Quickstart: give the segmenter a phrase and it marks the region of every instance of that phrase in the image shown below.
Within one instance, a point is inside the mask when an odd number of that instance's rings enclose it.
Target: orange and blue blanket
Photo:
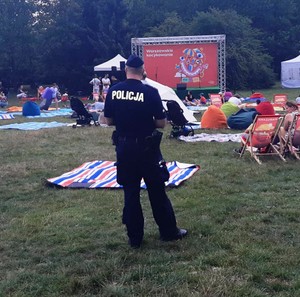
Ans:
[[[102,188],[121,188],[123,187],[116,182],[116,169],[115,162],[111,161],[99,161],[95,161],[87,162],[76,168],[57,177],[47,179],[48,184],[62,188],[87,188],[91,189]],[[196,173],[201,167],[197,165],[187,164],[174,161],[172,162],[167,162],[167,165],[170,176],[169,180],[166,182],[166,186],[172,187],[176,187]],[[146,190],[146,185],[142,179],[141,184],[141,188]]]

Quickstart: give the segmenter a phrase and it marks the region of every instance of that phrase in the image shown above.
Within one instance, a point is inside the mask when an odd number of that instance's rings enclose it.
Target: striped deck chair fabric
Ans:
[[[223,105],[221,104],[223,104],[222,99],[220,94],[211,94],[209,95],[210,99],[211,105],[214,105],[219,108]]]
[[[283,108],[288,100],[288,98],[287,94],[275,94],[273,97],[273,105],[274,107],[278,107]]]
[[[247,150],[253,158],[260,164],[262,164],[260,157],[265,156],[269,156],[274,155],[278,156],[281,160],[286,161],[275,144],[275,139],[278,139],[278,133],[281,125],[283,121],[283,117],[280,115],[257,115],[254,120],[247,139],[242,139],[243,144],[242,149],[240,153],[241,158]]]

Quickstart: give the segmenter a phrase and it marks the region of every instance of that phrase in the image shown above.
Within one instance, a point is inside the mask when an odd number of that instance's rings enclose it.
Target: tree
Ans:
[[[240,16],[234,10],[227,10],[223,11],[216,9],[211,9],[209,13],[201,12],[197,14],[192,21],[190,27],[190,35],[209,35],[226,34],[226,60],[227,84],[231,89],[244,88],[249,88],[253,89],[257,88],[270,87],[274,82],[274,74],[270,66],[272,58],[264,52],[260,39],[261,33],[256,29],[251,26],[251,20],[245,17]]]
[[[10,86],[15,86],[18,84],[29,83],[31,79],[31,71],[34,67],[34,58],[35,54],[34,47],[34,36],[32,33],[32,23],[33,17],[32,18],[33,6],[25,1],[19,0],[12,1],[8,0],[1,0],[0,5],[0,17],[1,21],[0,32],[0,46],[1,50],[0,73],[1,80]]]
[[[91,65],[92,59],[90,55],[91,51],[88,41],[86,32],[87,32],[82,16],[82,5],[81,0],[60,0],[49,4],[46,0],[45,6],[41,1],[37,10],[40,13],[35,27],[37,32],[39,46],[38,51],[37,62],[40,66],[39,72],[36,79],[39,84],[49,84],[55,82],[59,84],[62,88],[66,88],[72,92],[82,90],[86,84],[87,76],[90,71],[86,65]]]
[[[182,21],[182,20],[176,12],[170,12],[172,13],[167,13],[165,18],[163,22],[158,26],[151,27],[149,32],[145,33],[145,37],[158,36],[156,37],[163,36],[175,36],[186,35],[188,31],[187,24]]]

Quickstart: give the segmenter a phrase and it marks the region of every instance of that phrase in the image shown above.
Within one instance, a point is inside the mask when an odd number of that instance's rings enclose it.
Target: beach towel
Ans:
[[[121,188],[123,187],[116,182],[116,169],[115,162],[111,161],[100,161],[96,160],[96,161],[87,162],[76,168],[57,177],[47,179],[48,185],[52,185],[64,188],[87,188],[91,189],[100,188]],[[176,187],[196,173],[201,168],[198,165],[181,163],[176,161],[171,162],[167,162],[167,167],[170,174],[170,178],[165,184],[169,187]],[[142,189],[146,189],[146,185],[142,179],[141,186]]]
[[[68,125],[68,123],[50,122],[28,122],[26,123],[18,123],[7,125],[0,126],[0,129],[5,130],[3,129],[8,129],[27,130],[37,130],[47,128],[53,128],[57,127],[66,126]]]
[[[240,142],[241,140],[241,133],[237,134],[212,134],[203,133],[199,134],[196,134],[192,136],[180,136],[178,139],[182,141],[189,142],[214,142],[230,142],[228,141],[236,142]]]
[[[7,112],[22,112],[22,107],[16,106],[12,106],[7,108]]]

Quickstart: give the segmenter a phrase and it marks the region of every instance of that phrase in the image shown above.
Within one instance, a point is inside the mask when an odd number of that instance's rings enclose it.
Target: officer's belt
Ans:
[[[125,142],[129,142],[144,143],[146,141],[146,137],[142,137],[130,136],[119,136],[117,137],[118,141]]]

